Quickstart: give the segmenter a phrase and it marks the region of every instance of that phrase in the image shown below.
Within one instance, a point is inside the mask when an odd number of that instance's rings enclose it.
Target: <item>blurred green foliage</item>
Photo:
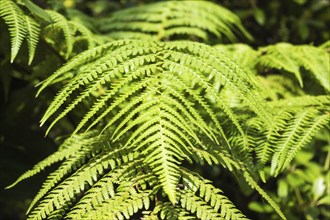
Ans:
[[[252,43],[257,46],[277,43],[278,42],[289,42],[295,44],[311,44],[318,45],[328,40],[330,37],[329,27],[330,23],[330,2],[327,0],[271,0],[267,1],[259,0],[226,0],[217,2],[236,12],[243,21],[247,29],[251,32],[255,39],[256,40]]]

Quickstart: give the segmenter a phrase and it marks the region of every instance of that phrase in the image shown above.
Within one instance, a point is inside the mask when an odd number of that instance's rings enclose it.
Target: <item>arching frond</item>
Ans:
[[[248,105],[262,118],[266,121],[270,119],[269,114],[263,106],[263,101],[257,92],[254,82],[242,69],[212,48],[202,44],[178,42],[168,43],[137,41],[127,40],[129,41],[116,41],[92,50],[87,55],[81,55],[74,59],[44,83],[48,84],[67,71],[77,71],[77,69],[70,69],[79,65],[79,72],[62,90],[55,98],[41,121],[43,123],[59,110],[61,106],[66,105],[64,110],[59,112],[49,128],[88,98],[93,100],[90,108],[78,125],[74,134],[88,125],[88,129],[103,124],[103,131],[113,128],[113,141],[119,141],[129,135],[124,147],[130,149],[139,150],[145,157],[144,161],[153,171],[157,175],[164,190],[173,204],[176,200],[175,188],[179,181],[178,165],[184,159],[189,161],[196,144],[201,145],[197,130],[190,126],[194,125],[213,141],[217,142],[216,133],[224,140],[228,140],[211,106],[215,105],[234,124],[242,138],[244,147],[245,134],[239,122],[238,118],[227,103],[220,99],[219,92],[213,85],[213,81],[219,80],[225,86],[236,91],[243,101]],[[93,56],[98,50],[103,51],[108,48],[99,59],[88,63],[88,56]],[[197,86],[209,96],[215,99],[208,100],[201,97],[197,91],[192,90],[192,86]],[[93,92],[100,86],[105,88],[104,94],[99,97],[93,97]],[[208,117],[215,123],[217,131],[209,128],[206,121]],[[206,110],[207,116],[198,115],[197,106]],[[192,96],[186,100],[187,94]],[[90,122],[93,117],[95,122]],[[72,100],[67,104],[67,100]],[[229,145],[229,141],[224,141]]]
[[[74,108],[86,98],[91,96],[93,91],[99,86],[110,87],[104,95],[99,98],[86,116],[79,128],[83,127],[91,117],[104,108],[106,102],[114,98],[118,100],[108,107],[112,109],[118,108],[121,103],[135,95],[135,93],[147,87],[152,90],[156,81],[170,88],[177,86],[171,84],[171,78],[176,77],[179,82],[189,89],[193,85],[199,85],[208,94],[215,98],[218,105],[240,130],[240,126],[230,108],[217,97],[218,92],[212,87],[212,79],[216,78],[231,89],[236,90],[243,100],[258,114],[267,121],[269,119],[269,115],[263,106],[263,102],[259,95],[253,89],[254,83],[246,73],[224,56],[216,52],[206,45],[189,43],[162,43],[139,41],[118,41],[110,43],[103,47],[110,49],[102,58],[93,63],[85,63],[80,66],[81,71],[71,81],[59,94],[52,103],[41,121],[43,123],[61,107],[74,91],[79,91],[81,87],[85,88],[83,92],[73,100],[59,116],[55,120],[53,124],[70,112]],[[60,70],[56,74],[44,83],[47,84],[54,80],[63,72],[74,71],[75,64],[79,57]],[[127,85],[131,85],[129,89],[131,91],[122,96],[123,92]],[[89,56],[94,56],[95,50],[91,50]],[[84,58],[83,62],[88,61],[88,54],[87,57],[78,56]],[[167,75],[167,72],[174,76]],[[116,82],[114,86],[112,82]]]
[[[280,208],[268,194],[264,191],[252,177],[250,173],[244,170],[243,175],[246,181],[251,187],[251,188],[256,190],[274,209],[279,215],[283,220],[287,219],[283,213]]]
[[[305,45],[299,46],[295,46],[288,43],[278,43],[278,44],[265,47],[260,49],[261,56],[258,62],[260,65],[278,69],[282,69],[291,73],[295,74],[295,75],[299,82],[300,86],[303,86],[303,84],[300,67],[304,68],[312,74],[323,87],[326,91],[330,91],[330,66],[329,62],[330,58],[330,54],[321,48]]]
[[[123,215],[127,219],[139,210],[144,208],[149,210],[150,200],[153,196],[152,191],[147,189],[147,186],[153,185],[155,179],[152,174],[144,174],[136,170],[131,170],[130,166],[124,165],[123,169],[119,169],[115,172],[110,172],[103,176],[100,181],[95,184],[67,215],[66,218],[77,219],[93,218],[102,219],[120,219]],[[137,175],[133,177],[130,177],[133,173],[133,171]],[[114,186],[118,184],[118,187]]]
[[[115,173],[127,169],[137,163],[139,161],[129,162],[136,158],[137,154],[132,154],[125,152],[122,156],[120,152],[113,150],[109,154],[109,150],[104,150],[95,156],[93,156],[86,164],[86,162],[75,172],[68,178],[58,184],[54,184],[56,186],[46,193],[46,190],[50,188],[49,185],[55,183],[51,181],[45,182],[44,187],[39,193],[36,198],[43,198],[39,204],[36,200],[32,203],[36,205],[29,216],[32,219],[41,219],[46,216],[51,215],[58,209],[62,209],[64,208],[67,213],[72,204],[69,204],[76,201],[78,197],[77,194],[82,193],[87,189],[94,185],[105,174],[109,172]],[[120,175],[124,177],[126,174],[121,173]],[[120,170],[116,169],[120,164]],[[62,171],[60,167],[59,172]],[[114,182],[110,183],[114,185]],[[110,187],[108,183],[108,187]]]
[[[165,40],[173,37],[178,38],[190,38],[193,36],[205,41],[209,40],[210,33],[220,39],[226,38],[232,41],[236,41],[235,32],[238,31],[246,37],[252,38],[243,27],[238,17],[227,9],[213,3],[205,1],[168,1],[166,2],[160,2],[122,10],[116,12],[108,18],[103,18],[99,23],[100,30],[115,39],[125,39],[123,38],[140,39]]]

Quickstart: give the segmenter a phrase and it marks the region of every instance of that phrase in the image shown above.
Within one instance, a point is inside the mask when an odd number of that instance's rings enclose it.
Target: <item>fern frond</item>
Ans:
[[[148,210],[150,203],[151,191],[147,191],[145,182],[148,182],[148,185],[152,185],[156,178],[151,174],[142,174],[142,172],[137,173],[131,169],[131,165],[127,164],[118,169],[114,172],[110,172],[106,174],[95,184],[88,190],[84,196],[65,217],[73,219],[96,218],[95,215],[100,216],[99,219],[111,218],[105,216],[109,215],[116,216],[116,210],[125,210],[124,216],[131,215],[137,211],[135,207],[140,207],[140,210],[143,206]],[[143,205],[137,205],[136,202],[140,202],[142,198]],[[134,172],[138,175],[132,178],[132,172]],[[141,199],[140,192],[144,194]],[[126,204],[127,208],[123,208]],[[120,185],[117,188],[116,185]],[[121,203],[125,201],[125,204]],[[135,210],[133,213],[132,209]],[[120,198],[122,196],[125,198]]]
[[[266,164],[274,153],[274,148],[271,142],[266,140],[269,139],[273,139],[272,134],[277,133],[280,128],[284,129],[283,128],[285,127],[285,123],[287,118],[291,117],[290,113],[284,110],[281,110],[273,117],[274,121],[273,126],[269,128],[264,130],[264,135],[259,135],[262,133],[260,128],[264,127],[263,126],[262,123],[256,123],[257,127],[256,134],[256,136],[254,140],[255,144],[255,146],[259,146],[254,150],[256,151],[256,155],[259,160],[262,164]]]
[[[239,164],[227,151],[223,150],[219,150],[209,149],[206,150],[195,148],[191,150],[193,151],[192,158],[198,163],[202,165],[204,165],[204,161],[206,161],[208,165],[220,164],[227,169],[231,171],[235,169],[240,169],[241,166]]]
[[[282,219],[286,220],[287,219],[283,213],[280,208],[268,194],[261,188],[253,178],[249,172],[248,171],[244,171],[243,175],[247,183],[261,195],[274,209],[279,215]]]
[[[17,54],[26,35],[26,31],[27,31],[24,26],[21,25],[25,23],[25,21],[23,17],[24,13],[23,12],[13,1],[9,0],[3,0],[0,6],[0,16],[4,19],[6,23],[9,27],[9,31],[11,36],[11,61],[12,63]]]
[[[74,39],[73,40],[74,30],[70,26],[66,18],[62,15],[54,11],[48,10],[47,12],[51,18],[54,23],[51,24],[47,27],[44,29],[50,28],[48,29],[54,28],[58,28],[62,30],[65,39],[66,45],[66,50],[67,48],[66,54],[66,58],[68,58],[72,52],[73,49]]]
[[[95,143],[90,143],[90,145],[85,146],[81,148],[73,154],[68,157],[67,158],[61,165],[57,170],[50,174],[48,176],[38,193],[30,204],[29,208],[26,213],[29,213],[30,211],[39,200],[43,197],[55,186],[61,181],[62,181],[63,177],[69,174],[83,166],[89,158],[96,154],[96,152],[100,151],[103,146],[95,145]]]
[[[185,208],[193,213],[197,211],[197,217],[203,219],[219,219],[217,218],[226,219],[247,219],[232,203],[223,193],[220,189],[216,188],[212,185],[210,181],[204,179],[197,174],[187,170],[181,168],[180,170],[182,173],[183,180],[185,187],[187,187],[186,191],[181,194],[181,204],[183,208]]]
[[[61,74],[70,71],[79,71],[59,93],[49,107],[41,121],[43,123],[54,114],[58,113],[48,130],[85,100],[89,98],[91,106],[84,115],[73,134],[88,126],[87,130],[101,125],[102,132],[110,129],[112,133],[112,141],[126,140],[124,148],[138,150],[145,156],[144,161],[158,177],[161,185],[172,203],[176,202],[176,187],[180,178],[178,171],[178,166],[183,159],[190,161],[193,149],[203,146],[199,137],[201,131],[214,142],[218,142],[216,136],[220,135],[228,145],[229,143],[220,123],[211,106],[216,106],[235,126],[242,137],[243,146],[247,147],[246,138],[238,117],[227,103],[223,102],[219,95],[219,91],[214,87],[213,83],[217,78],[224,85],[238,93],[242,99],[249,106],[265,121],[269,120],[269,114],[265,109],[263,100],[256,91],[257,87],[249,75],[228,59],[217,51],[206,45],[189,42],[170,42],[166,43],[126,40],[112,42],[96,50],[92,50],[83,56],[79,56],[44,83],[49,84]],[[215,101],[201,98],[200,91],[194,91],[191,86],[197,86],[209,96],[215,97]],[[93,62],[87,62],[92,55],[99,50],[103,56]],[[104,87],[104,94],[96,97],[92,94],[100,86]],[[219,131],[211,130],[206,121],[210,117]],[[198,113],[197,106],[206,110],[207,115],[202,116]],[[191,95],[190,99],[186,100],[187,93]],[[65,107],[63,111],[59,111],[60,107]],[[190,126],[196,124],[196,129]],[[109,49],[103,53],[104,48]],[[96,119],[92,123],[90,119]],[[70,100],[68,105],[66,100]]]
[[[84,218],[111,219],[123,219],[124,216],[127,220],[135,213],[143,208],[148,209],[150,205],[150,200],[153,196],[152,197],[153,190],[146,189],[147,185],[143,182],[147,182],[151,185],[155,179],[153,175],[148,174],[144,174],[136,172],[137,176],[131,179],[127,175],[126,174],[124,178],[119,176],[118,181],[119,186],[117,188],[115,194],[104,197],[109,192],[104,191],[105,194],[99,196],[98,199],[92,198],[92,202],[91,211],[85,213],[81,218],[86,219]],[[80,201],[82,207],[87,207],[83,200]],[[79,218],[77,215],[72,216],[71,217],[69,213],[68,217]],[[76,210],[81,211],[81,208]],[[96,189],[94,186],[92,189]]]
[[[132,62],[124,63],[117,65],[130,57],[132,53],[136,56],[140,52],[132,46],[141,46],[142,42],[131,45],[123,46],[126,41],[119,41],[104,46],[109,50],[108,54],[95,62],[81,67],[83,71],[78,75],[65,87],[62,90],[48,109],[41,121],[41,125],[52,115],[69,96],[73,91],[78,89],[82,86],[86,86],[96,79],[96,82],[90,85],[79,97],[74,100],[70,106],[59,116],[57,120],[63,117],[85,98],[91,95],[93,91],[99,87],[109,83],[113,80],[120,77],[125,71],[129,71],[131,65],[143,66],[145,61],[143,59],[155,56],[156,55],[150,54],[155,52],[151,45],[149,47],[140,48],[141,53],[146,53],[146,55],[141,58],[135,59],[133,63]],[[88,57],[91,57],[96,52],[94,49],[84,56],[79,56],[79,58],[83,58],[85,62],[88,61]],[[150,74],[150,67],[144,71],[135,73],[136,74]],[[53,80],[63,71],[60,71],[51,76],[51,80]],[[126,78],[129,82],[133,80],[134,71],[132,76]],[[70,64],[65,70],[67,71],[74,65]],[[109,95],[105,95],[103,96],[109,99]],[[73,63],[80,60],[81,59],[75,60],[74,58]],[[45,83],[51,83],[48,79]],[[103,47],[99,48],[102,52]],[[121,87],[117,87],[115,91]],[[111,95],[112,90],[109,91]],[[112,50],[116,48],[118,50]]]
[[[109,169],[113,170],[124,161],[131,161],[135,158],[137,154],[130,156],[126,153],[123,156],[123,161],[117,159],[122,157],[118,151],[111,151],[111,154],[108,150],[95,156],[92,158],[75,172],[75,173],[66,179],[49,192],[47,194],[37,206],[33,208],[33,210],[29,216],[29,218],[34,219],[34,218],[41,219],[45,216],[51,215],[54,210],[59,209],[67,205],[70,201],[75,202],[77,194],[83,191],[93,185],[99,178],[101,176]],[[42,197],[45,193],[43,188],[37,196],[37,198]],[[47,188],[50,183],[46,183]]]
[[[45,80],[36,85],[41,87],[40,88],[37,93],[37,96],[48,86],[56,81],[60,78],[67,78],[62,76],[70,72],[71,69],[79,68],[78,67],[87,62],[91,62],[94,61],[103,56],[108,49],[109,45],[109,43],[107,44],[103,44],[92,49],[87,51],[85,51],[79,54],[70,60],[70,62],[65,64],[60,68],[53,74]]]
[[[318,116],[318,112],[316,109],[308,108],[304,110],[297,112],[287,125],[287,126],[283,133],[277,141],[275,148],[275,152],[272,158],[271,169],[271,174],[276,176],[281,171],[288,166],[290,162],[298,151],[306,144],[312,139],[313,134],[321,128],[328,124],[330,120],[330,114],[328,113]]]
[[[325,50],[312,46],[303,45],[301,46],[295,46],[288,43],[278,43],[278,44],[265,47],[259,49],[261,56],[258,62],[261,66],[265,66],[278,69],[282,69],[289,72],[294,74],[299,82],[299,83],[302,88],[303,84],[300,67],[303,67],[313,75],[323,87],[326,91],[330,91],[330,66],[329,62],[330,56]]]
[[[262,122],[257,122],[253,119],[252,124],[259,128],[256,134],[254,134],[256,138],[255,141],[256,150],[259,161],[263,164],[267,163],[271,158],[271,173],[276,176],[281,171],[286,168],[299,150],[308,143],[309,143],[314,134],[320,129],[328,125],[330,119],[328,109],[330,105],[330,97],[325,95],[323,96],[305,96],[270,102],[269,105],[274,110],[274,122],[272,126],[273,127],[263,128]]]
[[[153,39],[155,37],[160,40],[164,40],[173,36],[187,38],[187,36],[194,36],[204,40],[208,40],[211,33],[221,39],[224,37],[234,42],[236,38],[232,30],[238,30],[246,37],[251,39],[251,37],[243,27],[239,19],[236,15],[224,8],[216,4],[205,1],[169,1],[167,2],[160,2],[122,10],[116,12],[108,18],[104,18],[100,20],[100,30],[115,39],[131,38],[132,39]]]
[[[28,62],[30,65],[34,57],[36,46],[38,42],[39,38],[39,34],[40,30],[39,25],[34,19],[26,15],[18,6],[14,1],[10,0],[2,0],[0,6],[0,17],[2,17],[7,25],[8,25],[8,29],[11,37],[11,62],[13,62],[17,55],[24,39],[27,43],[29,52],[29,60]]]
[[[189,211],[193,213],[196,213],[196,216],[200,219],[224,219],[226,218],[222,218],[220,214],[218,213],[210,206],[204,201],[191,192],[187,191],[188,192],[183,192],[180,198],[180,203],[182,207]]]
[[[31,17],[27,16],[25,16],[27,31],[27,35],[26,39],[28,47],[29,55],[29,59],[28,64],[32,64],[31,63],[33,59],[38,41],[38,39],[40,31],[39,26]]]
[[[240,131],[243,136],[244,134],[233,112],[222,100],[218,98],[218,92],[213,88],[211,78],[218,78],[227,86],[232,89],[237,91],[245,102],[267,121],[269,119],[269,115],[263,106],[263,102],[253,88],[255,88],[254,83],[246,73],[225,57],[219,55],[216,51],[205,45],[189,43],[162,43],[139,41],[116,41],[103,46],[109,49],[108,53],[94,63],[82,63],[79,67],[82,71],[68,83],[54,100],[41,120],[42,124],[58,110],[72,94],[83,86],[87,89],[77,97],[73,98],[71,104],[67,105],[66,109],[54,120],[50,127],[67,114],[86,98],[91,96],[94,91],[100,86],[110,87],[103,96],[97,99],[93,106],[80,123],[76,132],[80,129],[95,115],[99,112],[100,116],[97,120],[98,121],[109,114],[111,109],[118,108],[120,104],[148,86],[150,89],[158,77],[163,75],[164,77],[171,72],[179,76],[178,80],[190,90],[191,83],[199,84],[206,92],[216,98],[219,106],[230,118]],[[77,58],[70,63],[65,66],[64,71],[60,70],[44,83],[48,84],[65,71],[75,71],[68,68],[76,65]],[[105,105],[113,97],[120,97],[111,105],[104,109]],[[172,77],[168,79],[165,78],[160,82],[168,84],[169,89],[176,85],[171,85],[170,81]],[[129,90],[123,95],[125,86],[132,83]],[[84,59],[83,62],[87,62],[86,55],[78,57]],[[94,54],[96,50],[91,50],[90,53]],[[140,78],[141,82],[134,82]],[[205,106],[203,101],[198,102]],[[116,84],[111,86],[115,80]],[[220,66],[215,64],[220,62]],[[103,109],[103,113],[99,111]]]
[[[145,208],[146,209],[150,207],[144,205],[146,204],[145,200],[149,200],[150,190],[144,191],[132,194],[125,192],[118,192],[116,196],[111,199],[113,200],[108,200],[104,203],[103,203],[102,207],[91,212],[86,215],[86,219],[96,218],[97,219],[128,219],[137,212],[141,209]]]

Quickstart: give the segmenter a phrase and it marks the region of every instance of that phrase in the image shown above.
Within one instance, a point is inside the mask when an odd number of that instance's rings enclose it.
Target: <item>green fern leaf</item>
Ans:
[[[136,207],[142,208],[142,206],[148,209],[150,205],[150,192],[145,189],[146,185],[143,183],[147,181],[150,186],[155,181],[155,177],[151,174],[143,175],[138,175],[130,180],[128,180],[129,176],[125,173],[131,173],[131,165],[121,167],[114,172],[110,172],[105,175],[90,189],[87,192],[81,200],[77,204],[67,215],[68,218],[79,219],[105,215],[116,215],[114,208],[129,211],[124,215],[131,215],[137,211]],[[139,186],[140,188],[137,192],[132,186]],[[116,190],[115,184],[121,184]],[[139,205],[134,204],[136,201],[137,198]],[[119,204],[119,202],[125,202],[125,204]],[[126,204],[127,208],[122,209]],[[141,204],[141,199],[142,199],[143,206]],[[141,196],[140,192],[145,196]],[[99,218],[103,219],[106,217],[101,217]],[[119,197],[124,196],[123,199]],[[112,206],[110,210],[110,206]]]
[[[286,218],[285,216],[279,207],[269,195],[258,185],[252,177],[250,173],[246,171],[244,173],[244,177],[247,182],[253,189],[257,190],[260,195],[270,204],[279,215],[281,218],[285,220]]]
[[[117,166],[122,164],[122,160],[117,160],[117,156],[121,154],[116,151],[109,152],[108,150],[93,157],[89,162],[85,164],[81,167],[73,174],[58,185],[45,195],[41,202],[35,207],[29,216],[32,219],[37,218],[39,219],[52,214],[56,210],[64,207],[70,202],[75,201],[76,197],[75,195],[80,192],[93,185],[98,180],[99,176],[105,173],[107,169],[111,168],[113,171]],[[129,161],[135,159],[137,154],[134,156],[125,156],[124,154],[125,161]],[[43,188],[39,193],[36,198],[42,197],[45,193]],[[46,182],[46,189],[48,188],[48,184],[52,184],[52,182]],[[134,162],[137,163],[138,161]]]
[[[183,176],[184,185],[186,185],[187,189],[181,196],[181,203],[182,207],[192,212],[197,212],[197,217],[203,219],[247,219],[232,203],[223,193],[220,189],[216,188],[212,185],[210,181],[203,179],[196,174],[184,169],[181,169]],[[196,194],[198,190],[198,194]]]
[[[298,151],[308,143],[309,143],[315,133],[323,127],[326,127],[329,122],[329,114],[328,110],[330,102],[329,96],[308,96],[296,97],[272,102],[268,105],[274,110],[274,122],[272,126],[265,128],[262,124],[263,122],[254,119],[250,122],[252,127],[255,126],[256,128],[255,134],[251,133],[255,137],[254,144],[256,147],[257,156],[261,164],[265,164],[271,160],[271,173],[276,176],[281,171],[285,169]]]
[[[330,120],[328,113],[317,117],[318,112],[316,109],[308,108],[295,114],[281,136],[281,139],[277,140],[277,143],[275,148],[275,152],[272,158],[271,170],[271,174],[278,175],[280,171],[287,167],[294,156],[303,146],[311,140],[313,134],[321,128],[328,124]]]
[[[13,62],[18,53],[22,43],[25,38],[26,38],[27,34],[27,30],[25,27],[26,21],[24,17],[24,13],[13,1],[9,0],[3,0],[0,5],[0,17],[2,17],[7,25],[8,25],[9,32],[11,37],[11,63]]]
[[[269,120],[269,115],[262,106],[262,102],[257,93],[249,88],[254,86],[252,80],[239,68],[224,57],[213,51],[209,54],[210,47],[199,45],[193,46],[189,44],[181,43],[168,43],[169,47],[154,43],[140,41],[120,41],[106,45],[110,48],[115,47],[117,49],[105,56],[94,64],[86,64],[80,68],[87,68],[75,77],[59,94],[49,108],[42,120],[42,124],[61,106],[74,90],[78,90],[82,86],[88,85],[87,89],[70,104],[54,121],[51,127],[60,119],[70,112],[73,108],[92,93],[97,87],[122,77],[127,78],[121,83],[111,88],[103,98],[99,99],[89,113],[85,117],[84,121],[79,125],[79,129],[94,115],[103,108],[105,102],[118,93],[127,84],[139,77],[143,79],[147,75],[164,71],[166,73],[167,69],[178,73],[183,70],[186,73],[181,77],[187,78],[182,82],[189,89],[190,83],[186,79],[193,77],[202,88],[208,93],[216,97],[218,92],[213,89],[209,81],[204,75],[210,75],[213,77],[218,77],[228,86],[237,91],[240,95],[247,103],[252,108],[266,120]],[[220,98],[216,99],[220,106],[230,118],[240,131],[243,136],[244,134],[235,116],[228,106],[224,104]],[[163,60],[165,61],[162,68],[152,70],[149,66],[159,65]],[[160,54],[167,50],[163,57],[154,53],[158,50]],[[139,66],[149,68],[141,72]],[[219,66],[213,64],[220,61],[224,63]],[[195,72],[198,67],[203,73]],[[129,45],[126,46],[120,46],[125,42]],[[56,77],[51,77],[53,81],[59,74],[56,73]],[[115,108],[119,103],[109,108]],[[183,62],[178,66],[177,61]],[[48,85],[51,81],[45,81]],[[222,68],[221,72],[216,69]],[[109,61],[108,57],[113,57]],[[90,51],[92,54],[95,50]],[[150,83],[154,80],[150,80]]]
[[[268,112],[264,110],[262,98],[258,95],[254,81],[242,69],[212,48],[203,44],[180,42],[171,42],[167,43],[123,40],[109,43],[99,50],[108,49],[97,61],[87,63],[89,56],[93,56],[96,51],[92,50],[84,56],[79,56],[56,73],[50,79],[54,80],[65,71],[77,71],[69,68],[78,66],[81,71],[66,85],[50,105],[41,121],[43,123],[54,114],[69,98],[70,102],[55,118],[49,128],[72,111],[87,98],[94,100],[91,107],[77,126],[74,134],[88,125],[88,129],[103,124],[103,120],[108,119],[102,131],[114,128],[112,141],[117,141],[129,134],[130,135],[124,148],[138,150],[146,157],[144,161],[153,171],[157,176],[163,189],[173,204],[177,201],[175,188],[179,181],[178,165],[184,159],[189,161],[193,151],[195,143],[202,145],[196,129],[192,129],[191,125],[197,124],[211,140],[217,142],[215,133],[211,131],[204,118],[198,114],[192,105],[196,103],[204,108],[218,129],[218,133],[225,141],[227,138],[216,116],[211,108],[211,100],[205,100],[190,88],[197,85],[206,93],[215,98],[216,104],[236,127],[239,132],[246,148],[245,134],[239,122],[238,118],[229,106],[219,98],[218,92],[213,85],[213,79],[217,78],[226,86],[238,92],[242,99],[262,118],[267,122],[270,118]],[[100,85],[106,88],[102,96],[93,98],[93,93]],[[183,101],[187,93],[191,94],[192,101]],[[96,120],[90,124],[90,120],[96,116]],[[50,80],[44,83],[50,84]],[[74,95],[81,91],[77,96]]]
[[[28,47],[29,55],[29,59],[28,64],[31,64],[34,57],[35,52],[38,41],[39,32],[40,32],[39,26],[33,19],[28,16],[25,16],[26,25],[27,29],[27,36],[26,38]]]
[[[329,73],[330,69],[329,59],[330,59],[329,54],[323,49],[311,46],[294,46],[288,43],[278,43],[278,44],[270,46],[265,47],[260,49],[261,56],[258,62],[261,66],[266,66],[278,69],[284,69],[284,70],[294,74],[298,80],[301,87],[303,86],[303,84],[300,67],[303,67],[311,73],[325,89],[326,91],[330,91],[330,77]]]
[[[61,29],[65,38],[66,46],[66,58],[68,58],[72,52],[73,49],[74,39],[73,40],[74,30],[70,26],[66,18],[62,15],[54,11],[48,10],[46,11],[51,18],[54,23],[51,24],[47,27],[50,29],[55,27]]]

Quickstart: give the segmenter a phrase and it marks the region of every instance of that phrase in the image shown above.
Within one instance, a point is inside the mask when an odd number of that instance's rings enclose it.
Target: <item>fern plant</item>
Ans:
[[[318,84],[319,84],[328,92],[330,91],[329,84],[330,86],[329,63],[330,56],[325,44],[318,47],[307,45],[302,45],[298,46],[287,43],[279,43],[277,44],[259,48],[257,51],[244,44],[222,45],[216,45],[215,48],[223,51],[229,55],[233,59],[245,66],[251,69],[264,68],[269,68],[286,71],[286,72],[294,74],[295,78],[298,80],[300,87],[303,87],[303,80],[302,73],[308,72],[308,75],[312,75]]]
[[[23,40],[26,40],[28,48],[29,54],[29,64],[32,62],[35,52],[40,30],[40,26],[35,20],[35,19],[28,15],[24,13],[20,7],[11,0],[2,0],[0,6],[0,17],[2,17],[9,28],[8,29],[10,33],[11,37],[11,63],[15,59],[22,44]]]
[[[27,211],[28,219],[127,219],[139,217],[145,219],[247,219],[246,215],[226,196],[226,192],[214,186],[212,182],[188,167],[208,165],[220,165],[261,195],[273,208],[280,218],[286,219],[279,206],[261,186],[259,180],[266,182],[270,175],[275,177],[288,167],[299,150],[309,143],[318,130],[328,126],[330,118],[329,108],[330,100],[329,95],[308,95],[302,92],[298,98],[295,93],[284,94],[284,84],[257,75],[265,66],[294,73],[301,83],[300,66],[313,73],[327,92],[329,80],[324,76],[328,66],[319,61],[330,55],[324,49],[308,46],[296,46],[284,44],[262,48],[258,51],[244,45],[219,46],[215,47],[193,41],[203,39],[208,43],[208,34],[212,33],[220,39],[222,34],[230,40],[235,40],[232,30],[237,27],[246,37],[250,36],[235,15],[225,9],[207,1],[170,1],[151,4],[118,11],[108,18],[100,19],[97,26],[112,39],[94,33],[81,23],[71,21],[57,11],[40,9],[50,18],[49,24],[40,23],[45,42],[55,48],[56,42],[60,42],[57,48],[59,55],[69,60],[39,84],[38,97],[51,88],[61,88],[54,97],[40,121],[41,126],[47,125],[46,134],[52,135],[52,128],[56,128],[65,118],[70,117],[74,129],[64,138],[57,151],[20,176],[9,188],[59,162],[58,168],[49,174]],[[24,13],[14,1],[6,0],[0,14],[9,26],[12,43],[17,37],[12,29],[22,29],[21,25],[14,26],[11,21]],[[286,50],[295,50],[295,55],[281,62],[274,62],[281,56],[273,50],[286,54]],[[314,51],[313,60],[305,60],[300,51]],[[82,41],[87,42],[87,51],[78,47],[73,53],[74,45]],[[59,38],[54,29],[63,32],[64,39]],[[15,56],[21,45],[12,45]],[[172,41],[182,34],[187,40]],[[16,8],[13,14],[7,13],[7,8]],[[236,56],[242,52],[254,56]],[[269,166],[272,172],[266,172]]]

